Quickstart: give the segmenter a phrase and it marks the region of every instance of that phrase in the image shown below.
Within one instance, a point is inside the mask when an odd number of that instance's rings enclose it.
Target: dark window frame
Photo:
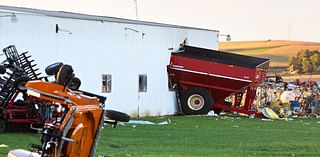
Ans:
[[[138,83],[138,92],[147,92],[147,75],[145,74],[139,74]]]
[[[101,92],[104,93],[111,93],[112,91],[112,75],[110,74],[102,74],[102,83]]]

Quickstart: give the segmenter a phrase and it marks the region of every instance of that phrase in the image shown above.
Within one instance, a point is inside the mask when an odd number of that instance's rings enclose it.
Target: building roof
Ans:
[[[0,5],[0,12],[14,12],[18,14],[21,13],[26,13],[42,15],[52,17],[64,18],[77,19],[95,21],[103,21],[110,22],[123,23],[132,24],[145,25],[163,27],[177,28],[186,29],[192,29],[210,31],[218,32],[220,31],[201,28],[192,27],[176,25],[167,24],[152,22],[135,20],[120,18],[104,16],[100,16],[94,15],[75,13],[71,12],[59,11],[52,11],[48,10],[36,9],[20,7],[6,6]]]

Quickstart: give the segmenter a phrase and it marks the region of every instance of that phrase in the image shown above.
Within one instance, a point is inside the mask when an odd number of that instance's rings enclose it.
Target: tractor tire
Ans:
[[[26,83],[31,80],[29,77],[19,77],[21,78],[17,78],[14,84],[14,87],[21,92],[26,92],[27,90],[27,88],[25,86]]]
[[[1,119],[0,120],[0,133],[5,132],[7,127],[7,122],[5,120]]]
[[[110,118],[109,119],[118,121],[123,122],[128,122],[130,120],[130,116],[124,113],[112,110],[106,110],[106,117]]]
[[[182,93],[181,98],[181,108],[183,113],[191,115],[207,114],[212,108],[213,103],[214,103],[212,95],[208,92],[208,90],[204,88],[194,87],[193,87]]]
[[[68,89],[69,88],[73,90],[78,90],[81,85],[81,80],[79,78],[75,77],[74,78],[73,77],[68,85]]]
[[[59,70],[63,64],[62,62],[56,62],[58,63],[54,63],[46,67],[45,70],[46,74],[50,76],[52,75],[56,75]]]
[[[59,70],[56,75],[56,83],[61,85],[66,86],[69,82],[74,77],[73,74],[74,70],[73,72],[72,66],[68,65],[64,64],[66,65],[61,66]]]

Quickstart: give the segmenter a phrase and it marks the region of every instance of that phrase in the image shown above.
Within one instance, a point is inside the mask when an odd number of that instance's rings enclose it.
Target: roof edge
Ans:
[[[104,21],[108,22],[125,23],[130,24],[145,25],[163,27],[179,28],[184,29],[191,29],[209,31],[215,32],[219,32],[218,30],[214,30],[202,28],[193,27],[177,25],[160,23],[156,22],[145,21],[129,19],[114,17],[96,15],[92,15],[88,14],[78,13],[63,11],[56,11],[50,10],[38,9],[22,7],[10,6],[0,5],[0,10],[14,11],[19,12],[23,12],[43,15],[51,17],[64,18],[77,19],[93,21],[99,21],[103,22]]]

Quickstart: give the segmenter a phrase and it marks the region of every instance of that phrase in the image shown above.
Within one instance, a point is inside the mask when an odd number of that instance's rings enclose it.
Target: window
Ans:
[[[140,74],[139,77],[139,92],[147,92],[147,75],[145,74]]]
[[[102,77],[102,90],[101,88],[102,93],[111,93],[111,87],[112,75],[110,74],[103,74]]]

